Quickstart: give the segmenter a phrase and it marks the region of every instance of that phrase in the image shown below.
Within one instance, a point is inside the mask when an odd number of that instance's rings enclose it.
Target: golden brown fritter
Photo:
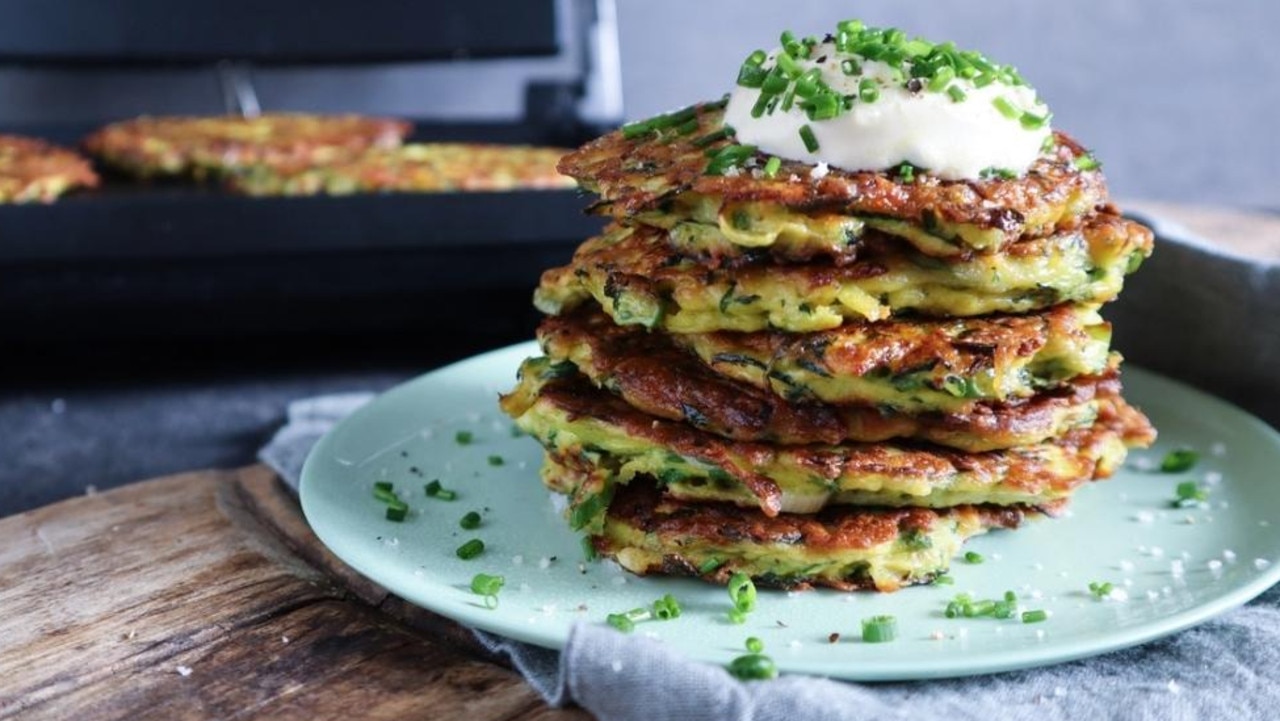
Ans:
[[[814,512],[830,504],[941,507],[971,503],[1040,504],[1066,497],[1081,483],[1110,475],[1124,459],[1127,445],[1149,444],[1153,436],[1147,419],[1116,396],[1100,404],[1098,419],[1090,427],[1075,429],[1047,443],[976,454],[923,444],[893,443],[788,446],[728,440],[682,422],[660,419],[638,410],[608,392],[595,388],[570,365],[543,358],[524,362],[518,387],[500,400],[503,409],[526,432],[543,444],[553,459],[575,458],[598,469],[591,488],[555,489],[571,493],[580,509],[575,528],[597,525],[613,487],[645,474],[659,479],[673,496],[704,501],[724,501],[757,508],[771,516],[781,512]]]
[[[83,141],[87,151],[110,165],[140,177],[171,176],[214,177],[257,166],[293,167],[334,162],[350,158],[371,149],[397,147],[412,130],[412,125],[403,120],[352,115],[326,115],[275,113],[251,118],[231,116],[182,117],[176,116],[150,117],[146,116],[111,124],[93,133]]]
[[[785,160],[773,179],[758,172],[764,164],[763,155],[742,171],[708,176],[708,154],[733,143],[729,138],[705,142],[723,130],[723,106],[715,102],[697,108],[698,129],[681,136],[675,129],[628,139],[621,129],[591,142],[564,158],[559,169],[605,200],[601,210],[620,220],[655,210],[683,193],[718,198],[731,207],[744,203],[776,205],[807,213],[833,213],[894,219],[929,230],[958,247],[995,253],[1025,237],[1038,237],[1076,228],[1086,215],[1108,198],[1103,177],[1096,169],[1080,170],[1074,161],[1087,153],[1066,135],[1057,133],[1055,146],[1036,161],[1026,175],[1015,179],[945,181],[923,172],[908,184],[889,172],[848,171],[837,168],[815,174],[813,165]],[[937,254],[947,254],[941,245],[930,242],[920,249]]]
[[[927,583],[946,571],[966,539],[994,529],[1012,529],[1040,511],[1025,507],[960,506],[943,510],[916,508],[830,508],[813,515],[781,514],[773,517],[727,504],[692,504],[663,496],[650,479],[641,479],[618,490],[599,534],[590,538],[595,549],[633,573],[695,576],[714,583],[726,584],[735,572],[747,573],[760,586],[798,589],[821,586],[845,590],[895,591],[904,586]]]
[[[356,193],[399,192],[498,191],[529,189],[573,188],[574,181],[556,171],[556,162],[567,151],[556,148],[455,143],[407,144],[399,148],[369,151],[356,157],[318,165],[308,164],[295,167],[258,166],[228,177],[228,186],[235,191],[256,196],[342,195]]]
[[[97,187],[99,179],[87,159],[72,151],[35,138],[0,134],[0,203],[52,202],[71,189]]]
[[[560,314],[592,298],[619,324],[636,324],[677,333],[778,329],[797,333],[837,328],[847,320],[881,320],[908,313],[936,316],[962,317],[999,313],[1026,313],[1066,302],[1099,304],[1113,299],[1121,289],[1124,275],[1135,269],[1152,250],[1152,233],[1145,227],[1106,212],[1093,217],[1078,230],[1011,245],[1004,252],[948,261],[902,249],[901,244],[865,238],[858,261],[842,266],[825,263],[780,266],[765,262],[733,267],[709,267],[681,255],[665,242],[665,232],[651,227],[612,225],[602,234],[582,244],[569,265],[544,272],[534,303],[543,313]]]
[[[936,322],[942,328],[917,334],[914,327],[885,330],[885,337],[867,341],[870,330],[848,327],[816,336],[777,334],[717,334],[718,346],[699,345],[697,336],[669,336],[615,324],[595,307],[585,307],[565,316],[545,318],[537,333],[544,350],[553,361],[570,361],[597,386],[606,388],[632,406],[655,417],[686,422],[702,430],[733,440],[788,444],[874,442],[897,438],[917,438],[973,452],[1035,444],[1073,428],[1091,426],[1103,399],[1112,399],[1120,392],[1116,374],[1106,369],[1106,340],[1099,349],[1102,375],[1057,378],[1049,390],[1049,376],[1042,376],[1045,388],[1033,397],[1003,404],[971,400],[949,412],[904,413],[895,410],[883,396],[877,405],[835,405],[784,400],[797,384],[809,379],[770,373],[772,362],[783,368],[811,366],[806,354],[825,344],[830,359],[817,358],[833,370],[817,379],[834,383],[840,371],[871,375],[885,395],[913,392],[925,381],[924,359],[930,360],[930,376],[990,379],[993,367],[1019,381],[1035,377],[1026,370],[1032,357],[1078,326],[1070,308],[1059,308],[1039,316]],[[705,364],[690,353],[677,348],[673,340],[710,351]],[[787,379],[784,395],[771,391],[772,374]],[[1038,365],[1067,366],[1066,361],[1056,356]],[[855,365],[858,359],[877,358],[869,368]],[[943,333],[953,330],[964,340],[948,339]],[[712,370],[726,365],[725,374]]]

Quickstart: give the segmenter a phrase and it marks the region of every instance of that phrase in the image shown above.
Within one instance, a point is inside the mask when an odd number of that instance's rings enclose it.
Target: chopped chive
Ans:
[[[459,522],[460,527],[467,530],[473,530],[479,527],[482,523],[482,519],[479,513],[474,511],[471,511],[464,515]]]
[[[955,78],[955,69],[949,66],[945,65],[937,69],[937,70],[926,86],[929,91],[934,92],[942,92]]]
[[[799,134],[807,151],[812,154],[816,152],[819,148],[818,142],[811,127],[807,123],[799,129]]]
[[[439,480],[432,480],[424,486],[424,493],[429,497],[447,501],[451,501],[456,499],[457,493],[454,491],[443,487]]]
[[[772,156],[767,160],[763,170],[763,172],[766,177],[772,178],[776,177],[781,165],[781,159],[776,156]]]
[[[729,168],[738,166],[756,153],[757,148],[753,145],[729,145],[715,151],[711,158],[705,171],[706,175],[723,175]]]
[[[1049,113],[1042,115],[1037,115],[1028,111],[1024,111],[1019,118],[1021,124],[1024,129],[1033,130],[1037,130],[1042,128],[1047,125],[1051,117]]]
[[[483,553],[485,549],[485,545],[481,539],[470,539],[456,549],[456,554],[460,559],[469,560],[476,558]]]
[[[653,130],[652,124],[648,120],[644,120],[623,125],[621,130],[625,139],[634,139],[645,135]]]
[[[745,645],[746,650],[754,654],[759,654],[763,652],[764,648],[763,642],[757,637],[753,637],[746,638]]]
[[[653,603],[653,616],[661,620],[667,620],[678,618],[681,614],[682,610],[677,600],[670,594],[664,594],[664,596]]]
[[[871,103],[875,102],[879,97],[880,91],[877,83],[873,80],[869,78],[864,78],[859,82],[858,91],[858,97],[862,102]]]
[[[767,75],[767,71],[763,70],[759,65],[755,65],[745,61],[740,68],[737,80],[737,85],[749,88],[758,88],[762,86]]]
[[[915,168],[909,163],[904,162],[897,168],[897,173],[902,182],[909,184],[914,181]]]
[[[897,638],[898,632],[896,618],[891,615],[878,615],[862,620],[862,640],[867,643],[880,643],[891,642]]]
[[[592,541],[591,536],[583,536],[581,540],[581,547],[583,551],[585,560],[590,561],[595,561],[598,557],[598,552]]]
[[[841,62],[841,68],[843,73],[848,76],[857,75],[862,72],[862,68],[857,62],[852,59],[846,59]]]
[[[734,133],[733,127],[726,125],[708,134],[693,140],[692,145],[699,148],[704,148],[718,141],[726,138]]]
[[[775,678],[778,673],[776,665],[770,657],[762,654],[752,653],[735,658],[727,668],[730,674],[741,680],[766,680]]]
[[[730,620],[734,623],[744,623],[747,614],[755,609],[757,598],[757,590],[749,575],[743,572],[735,572],[731,577],[726,588],[734,607],[729,613]]]
[[[1101,162],[1096,159],[1091,153],[1076,157],[1073,161],[1073,166],[1082,171],[1088,171],[1095,170],[1101,167]]]
[[[946,573],[938,575],[934,579],[934,583],[938,585],[954,585],[955,582],[953,577]]]
[[[393,489],[393,484],[389,482],[378,482],[374,484],[373,491],[373,497],[384,503],[388,503],[399,502],[400,499]]]
[[[689,120],[675,129],[675,135],[680,136],[688,135],[696,131],[700,126],[698,118],[694,118]]]
[[[947,94],[953,102],[963,102],[967,97],[966,93],[957,85],[952,85],[945,90]]]
[[[510,436],[513,438],[520,438],[525,435],[524,431],[516,425],[512,425],[510,428]]]
[[[474,434],[470,431],[464,430],[456,431],[455,438],[455,442],[459,445],[470,445],[474,440]]]
[[[1090,592],[1095,598],[1100,599],[1104,598],[1110,595],[1114,589],[1114,585],[1110,582],[1090,582],[1088,586]]]
[[[498,594],[505,582],[504,576],[479,573],[473,577],[470,587],[473,593],[483,596],[486,607],[492,609],[497,606]]]
[[[1209,497],[1209,493],[1208,489],[1202,487],[1194,481],[1186,481],[1178,484],[1175,490],[1176,497],[1172,504],[1175,508],[1181,508],[1193,505],[1207,501]]]
[[[980,553],[973,551],[969,551],[964,554],[964,559],[967,563],[974,564],[979,564],[983,563],[985,559]]]
[[[1199,455],[1196,451],[1185,448],[1181,448],[1170,452],[1163,457],[1160,467],[1160,470],[1165,473],[1181,473],[1189,470],[1195,466],[1199,459]]]
[[[1024,611],[1021,615],[1021,619],[1023,623],[1036,623],[1045,621],[1048,617],[1046,610],[1034,610]]]
[[[612,613],[607,616],[606,621],[612,627],[624,633],[629,633],[635,629],[635,623],[626,614]]]
[[[1002,96],[997,96],[992,102],[994,106],[1001,114],[1010,119],[1019,119],[1022,113],[1006,98]]]
[[[387,505],[385,515],[386,519],[395,522],[402,522],[406,519],[409,508],[407,504],[397,499]]]
[[[488,465],[495,467],[502,466],[506,463],[503,457],[499,455],[489,455],[488,458]]]

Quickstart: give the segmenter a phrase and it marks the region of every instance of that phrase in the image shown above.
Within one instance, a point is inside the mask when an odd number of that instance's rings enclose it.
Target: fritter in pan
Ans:
[[[928,583],[946,571],[966,540],[991,530],[1015,528],[1041,511],[1023,506],[961,506],[940,510],[917,508],[829,508],[816,515],[781,514],[775,517],[725,504],[693,504],[663,496],[652,480],[643,478],[618,490],[600,532],[589,540],[600,555],[615,559],[623,568],[640,575],[659,574],[692,576],[724,585],[736,571],[746,573],[759,585],[799,590],[817,585],[844,590],[895,591],[904,586]]]
[[[411,124],[403,120],[352,115],[320,115],[279,113],[250,118],[234,116],[182,117],[141,117],[108,125],[87,137],[83,145],[89,152],[108,164],[139,177],[188,176],[202,179],[259,166],[299,167],[339,161],[353,157],[370,149],[398,147],[412,129]]]
[[[751,154],[741,165],[718,163],[716,156],[733,143],[731,133],[723,125],[723,104],[712,103],[680,111],[680,119],[663,130],[638,133],[636,127],[611,132],[563,158],[559,169],[604,199],[600,209],[618,219],[636,217],[653,220],[653,212],[681,215],[681,195],[718,199],[714,214],[732,219],[741,210],[752,216],[760,208],[783,208],[796,219],[833,213],[855,217],[880,230],[902,238],[926,254],[948,256],[974,251],[997,252],[1025,237],[1040,237],[1074,229],[1108,196],[1103,178],[1084,150],[1061,132],[1024,176],[1006,179],[997,174],[982,180],[944,181],[919,169],[855,172],[785,160],[771,177],[764,172],[764,157]]]
[[[825,263],[779,266],[768,263],[712,268],[683,256],[665,243],[665,232],[651,227],[612,225],[601,235],[584,242],[569,265],[544,272],[534,303],[544,313],[556,315],[594,298],[617,323],[657,327],[676,333],[777,330],[808,332],[835,328],[849,320],[882,320],[911,313],[933,316],[963,317],[999,313],[1026,313],[1066,302],[1097,304],[1113,299],[1121,289],[1124,275],[1135,270],[1152,249],[1152,233],[1144,227],[1113,215],[1102,214],[1078,230],[1012,245],[1004,252],[948,262],[901,248],[900,244],[867,242],[857,262],[842,266]]]
[[[10,135],[0,135],[0,203],[52,202],[70,190],[77,188],[93,188],[99,184],[99,179],[88,161],[77,153],[34,138]]]
[[[319,165],[310,164],[296,167],[258,166],[228,177],[228,186],[237,192],[257,196],[343,195],[357,193],[402,192],[495,191],[574,187],[574,181],[558,173],[556,163],[566,150],[553,148],[452,143],[407,144],[399,148],[371,151],[350,159]]]
[[[546,318],[538,329],[538,338],[552,362],[570,361],[596,386],[609,390],[635,408],[656,417],[685,422],[730,440],[788,444],[874,442],[897,438],[915,438],[973,452],[1033,444],[1093,423],[1101,403],[1119,394],[1117,375],[1106,368],[1106,345],[1103,339],[1098,369],[1083,369],[1071,349],[1049,349],[1052,345],[1066,346],[1076,339],[1060,338],[1062,327],[1073,331],[1077,310],[1090,321],[1089,311],[1065,306],[1046,313],[1047,317],[972,320],[968,345],[942,337],[924,341],[908,328],[899,333],[897,349],[886,338],[878,352],[866,329],[850,328],[827,332],[829,360],[796,354],[822,346],[805,344],[805,337],[779,334],[718,334],[710,340],[678,335],[673,339],[707,352],[706,363],[675,345],[671,336],[615,324],[597,309],[585,306],[565,316]],[[833,371],[857,372],[859,358],[878,358],[880,363],[863,372],[870,380],[849,379],[853,388],[874,390],[875,405],[835,405],[812,402],[813,392],[806,392],[804,402],[790,402],[800,384],[812,382],[821,390],[840,389]],[[1001,403],[962,399],[959,389],[997,384],[1007,375],[1010,384],[1037,378],[1045,386],[1034,397]],[[936,377],[940,380],[945,403],[956,411],[904,413],[896,408],[920,401],[916,392]],[[928,374],[921,360],[926,358],[942,368]],[[1099,370],[1104,376],[1066,373],[1073,366],[1080,374]],[[811,380],[809,374],[831,367],[832,371]],[[788,385],[771,385],[773,375],[786,380]],[[770,374],[771,362],[789,370]],[[938,324],[964,326],[962,320]],[[786,376],[792,366],[801,370]]]
[[[1116,396],[1101,404],[1097,421],[1090,427],[1073,430],[1050,442],[1008,450],[971,454],[932,445],[898,443],[784,446],[728,440],[681,422],[654,418],[590,384],[570,363],[554,364],[545,358],[529,360],[522,366],[520,384],[500,402],[519,427],[539,441],[558,463],[570,458],[599,469],[592,486],[574,489],[575,526],[596,530],[613,488],[643,474],[658,479],[670,495],[687,500],[728,502],[758,509],[771,516],[781,512],[812,513],[830,504],[939,507],[977,503],[1038,505],[1063,498],[1085,481],[1110,475],[1126,456],[1126,445],[1150,442],[1152,432],[1146,419]]]

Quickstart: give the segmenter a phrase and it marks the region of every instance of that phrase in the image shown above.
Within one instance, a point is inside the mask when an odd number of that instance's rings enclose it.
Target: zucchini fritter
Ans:
[[[884,243],[868,243],[856,262],[840,267],[827,263],[779,266],[765,263],[713,269],[681,255],[664,241],[665,232],[651,227],[613,225],[580,247],[569,265],[544,272],[534,303],[544,313],[559,314],[593,297],[616,322],[685,333],[722,330],[755,331],[770,329],[804,332],[836,328],[847,320],[881,320],[911,312],[932,316],[964,317],[994,313],[1026,313],[1066,302],[1099,304],[1113,299],[1121,289],[1124,275],[1136,269],[1152,249],[1152,233],[1144,227],[1111,214],[1098,214],[1079,230],[1014,244],[1001,254],[979,255],[949,262]]]
[[[600,532],[590,540],[600,554],[614,559],[624,568],[639,575],[662,574],[693,576],[724,585],[735,572],[744,572],[762,586],[798,589],[821,586],[845,590],[895,591],[904,586],[930,582],[946,571],[966,540],[994,529],[1012,529],[1040,511],[1022,506],[962,506],[941,510],[917,508],[829,508],[816,515],[782,514],[774,517],[724,504],[691,504],[663,496],[647,477],[618,490]]]
[[[539,441],[557,462],[573,458],[598,469],[591,487],[571,490],[578,509],[574,525],[596,531],[613,487],[644,474],[658,479],[672,496],[689,500],[726,502],[757,507],[770,517],[780,512],[812,513],[830,504],[941,507],[973,503],[1040,504],[1063,498],[1084,481],[1109,476],[1125,457],[1126,445],[1149,442],[1151,428],[1144,417],[1115,396],[1101,403],[1097,421],[1091,426],[1070,431],[1051,442],[975,455],[935,446],[904,444],[779,445],[728,440],[681,422],[655,418],[590,385],[571,364],[553,364],[546,358],[525,361],[518,387],[500,400],[504,411],[515,419],[516,425]]]
[[[826,333],[833,337],[811,347],[803,337],[784,334],[717,334],[708,338],[650,333],[631,326],[617,326],[596,308],[584,307],[564,316],[546,318],[538,329],[539,341],[553,362],[570,361],[594,384],[616,394],[633,407],[658,418],[686,422],[699,429],[733,440],[789,444],[873,442],[896,438],[916,438],[973,452],[1033,444],[1093,422],[1101,402],[1120,393],[1116,375],[1106,369],[1106,341],[1101,342],[1099,367],[1066,374],[1065,368],[1080,364],[1069,349],[1048,349],[1077,339],[1061,336],[1078,328],[1077,321],[1094,319],[1088,309],[1061,307],[1039,317],[943,322],[933,338],[920,338],[908,328],[884,330],[886,336],[897,334],[897,353],[887,337],[878,349],[867,330],[849,327]],[[869,380],[848,379],[854,389],[878,392],[876,405],[836,405],[792,401],[799,384],[809,382],[814,361],[844,372],[862,372]],[[1010,384],[1036,379],[1046,387],[1061,386],[1015,402],[993,403],[953,396],[946,388],[986,387],[1007,376]],[[947,412],[904,413],[902,398],[918,401],[916,393],[936,376],[944,390],[933,390],[928,396],[942,395]],[[792,352],[811,351],[825,343],[831,360],[791,357]],[[812,379],[819,390],[825,390],[839,379],[830,372]],[[675,344],[688,344],[704,352],[707,365]],[[792,375],[769,372],[774,361],[782,368],[799,367]],[[967,340],[948,339],[943,332],[968,325],[968,329],[954,334]],[[791,384],[771,389],[771,378],[776,375]],[[870,370],[858,368],[857,361],[877,358]],[[931,374],[921,364],[926,357],[933,365]],[[1102,377],[1078,374],[1106,370]]]
[[[1098,315],[1096,307],[1066,304],[1028,315],[998,315],[963,318],[895,320],[867,323],[848,322],[836,329],[800,335],[781,332],[685,334],[671,336],[678,345],[687,348],[720,373],[771,391],[790,401],[820,401],[838,404],[870,404],[900,412],[964,412],[979,402],[1027,398],[1076,377],[1105,373],[1120,360],[1108,352],[1112,328]]]
[[[731,216],[744,203],[780,207],[803,214],[839,214],[874,220],[881,230],[899,236],[931,255],[953,255],[970,251],[996,252],[1021,240],[1076,229],[1086,214],[1105,201],[1107,193],[1101,172],[1076,168],[1075,160],[1087,153],[1066,135],[1057,133],[1055,146],[1040,157],[1022,178],[946,182],[926,173],[915,173],[913,182],[905,182],[890,172],[849,171],[784,160],[774,178],[761,173],[762,159],[748,165],[748,171],[707,175],[708,153],[731,143],[727,138],[708,143],[723,127],[723,109],[718,102],[696,108],[697,128],[681,136],[678,129],[629,139],[622,130],[601,137],[562,159],[560,170],[606,201],[599,209],[620,220],[644,216],[685,193],[721,199]]]
[[[555,148],[454,143],[407,144],[399,148],[371,151],[355,157],[321,165],[308,164],[295,167],[257,166],[229,177],[228,184],[232,190],[254,196],[346,195],[356,193],[401,192],[494,191],[543,188],[573,188],[575,181],[557,173],[556,162],[567,151]]]
[[[370,149],[398,147],[412,129],[412,125],[403,120],[352,115],[324,115],[277,113],[250,118],[234,116],[181,117],[142,117],[110,124],[84,139],[86,150],[110,165],[139,177],[184,176],[202,179],[258,166],[298,167],[344,160]]]
[[[99,179],[87,160],[73,151],[56,146],[39,139],[12,135],[0,135],[0,203],[52,202],[71,189],[97,187]]]

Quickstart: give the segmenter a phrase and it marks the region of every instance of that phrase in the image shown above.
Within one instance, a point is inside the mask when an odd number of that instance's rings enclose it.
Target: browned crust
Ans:
[[[703,105],[698,112],[699,130],[682,137],[661,137],[651,134],[628,140],[619,129],[593,141],[562,159],[560,170],[607,200],[606,210],[621,218],[658,206],[665,198],[684,191],[719,196],[729,202],[762,201],[798,209],[887,216],[921,224],[935,220],[1000,229],[1009,243],[1025,235],[1040,235],[1073,228],[1080,222],[1078,213],[1062,213],[1051,209],[1073,207],[1087,210],[1107,200],[1104,177],[1097,170],[1081,171],[1072,162],[1087,152],[1067,135],[1055,132],[1056,147],[1036,160],[1026,175],[1015,179],[945,181],[926,173],[907,184],[887,172],[849,171],[835,168],[816,181],[809,175],[814,166],[786,160],[773,180],[747,172],[734,177],[706,175],[707,155],[691,141],[723,127],[723,110]],[[1046,218],[1041,227],[1027,227],[1027,217]],[[724,139],[711,145],[712,150],[731,143]]]
[[[235,116],[146,116],[107,125],[85,138],[83,144],[88,152],[121,169],[141,175],[199,175],[211,172],[223,172],[261,165],[287,167],[348,158],[369,149],[395,147],[412,131],[412,125],[404,120],[354,115],[322,115],[279,113],[250,118]]]
[[[35,138],[11,135],[0,135],[0,203],[51,202],[70,189],[98,187],[100,180],[87,159],[73,151]]]
[[[789,403],[772,392],[721,376],[690,354],[678,349],[666,335],[616,325],[593,305],[567,315],[544,318],[537,335],[547,353],[558,360],[573,360],[575,350],[586,347],[597,370],[595,382],[608,388],[634,407],[656,417],[687,423],[730,440],[791,444],[883,441],[890,438],[915,437],[951,446],[964,436],[967,450],[988,450],[1043,441],[1055,432],[1055,418],[1062,410],[1091,403],[1095,399],[1113,399],[1121,392],[1118,377],[1113,371],[1101,376],[1080,378],[1061,388],[1022,401],[976,404],[964,413],[886,414],[874,408],[813,403]],[[1044,325],[1055,320],[1032,317],[987,319],[997,324],[1011,321],[1015,352],[1033,352]],[[805,343],[824,334],[741,334],[740,342],[759,342],[769,347],[784,343]],[[972,343],[1001,342],[981,329],[985,323],[977,323]],[[948,344],[935,350],[935,356],[965,352]],[[928,322],[898,325],[929,326]],[[847,329],[829,332],[837,336]]]
[[[663,555],[662,564],[642,572],[699,577],[713,583],[726,584],[732,574],[728,566],[704,573],[678,552],[682,540],[697,538],[712,546],[718,544],[795,545],[818,553],[843,550],[862,550],[895,542],[903,533],[928,532],[938,523],[960,519],[984,529],[1016,529],[1030,516],[1060,511],[1065,502],[1056,502],[1041,510],[1022,506],[965,505],[946,509],[902,508],[830,507],[817,514],[780,514],[773,516],[727,504],[685,502],[663,496],[650,479],[639,479],[618,489],[608,510],[608,520],[635,528],[674,550]],[[772,578],[765,576],[756,579],[760,585],[802,589],[818,585],[844,590],[877,590],[871,578]],[[590,540],[601,555],[613,556],[620,551],[607,536],[594,536]]]
[[[1047,489],[1066,494],[1084,482],[1109,476],[1115,470],[1096,463],[1107,443],[1118,434],[1130,445],[1144,445],[1155,438],[1148,419],[1117,395],[1102,400],[1096,422],[1088,428],[1075,429],[1050,442],[1076,456],[1081,472],[1061,475],[1046,473],[1043,459],[1037,455],[1035,446],[982,453],[968,453],[932,445],[893,444],[861,444],[790,446],[785,449],[796,456],[799,464],[816,477],[830,479],[865,473],[898,474],[945,478],[960,470],[1004,478],[1004,484],[1029,494],[1044,495]],[[773,444],[728,440],[681,422],[659,419],[633,408],[623,400],[597,388],[581,376],[550,379],[539,393],[538,402],[547,402],[571,418],[589,418],[624,429],[626,433],[661,448],[714,465],[740,482],[757,500],[765,515],[778,515],[783,494],[775,481],[755,470],[766,466],[778,455],[779,447]],[[505,407],[509,414],[519,409]]]

